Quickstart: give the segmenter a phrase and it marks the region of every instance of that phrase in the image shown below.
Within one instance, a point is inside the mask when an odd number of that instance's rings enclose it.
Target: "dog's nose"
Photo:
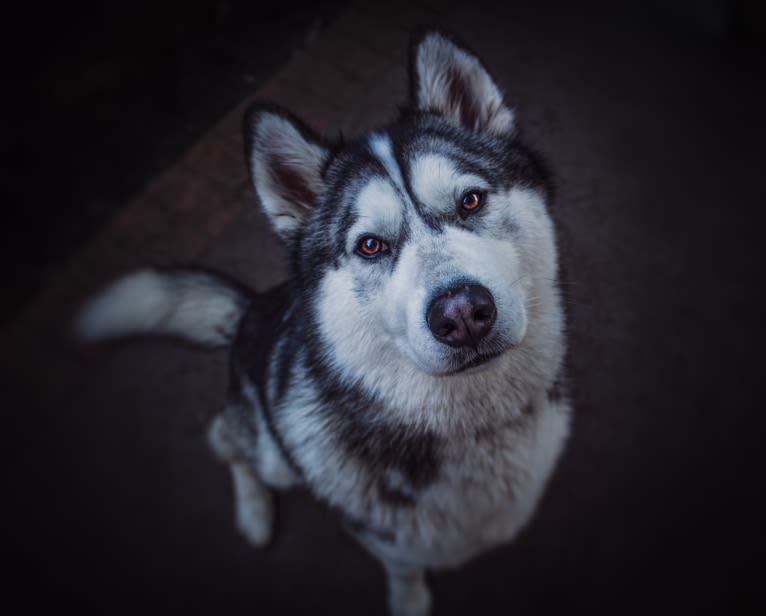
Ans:
[[[480,341],[491,329],[496,317],[496,307],[491,293],[483,286],[475,284],[466,284],[450,288],[433,299],[427,311],[427,322],[430,330],[437,340],[452,347],[458,348],[466,346],[476,347]]]

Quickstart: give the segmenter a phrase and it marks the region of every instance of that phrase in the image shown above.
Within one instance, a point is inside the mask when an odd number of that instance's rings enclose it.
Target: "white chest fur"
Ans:
[[[438,480],[422,494],[413,509],[398,511],[393,542],[374,536],[364,539],[369,548],[383,556],[412,564],[431,568],[455,566],[487,549],[511,540],[529,520],[535,509],[562,449],[569,429],[569,403],[564,400],[551,402],[542,395],[532,415],[520,419],[489,433],[479,435],[473,442],[454,443],[449,450]]]
[[[505,422],[494,422],[484,430],[446,438],[439,448],[439,468],[435,479],[424,488],[412,491],[414,503],[399,507],[379,499],[373,487],[376,483],[376,472],[349,455],[342,442],[329,426],[317,420],[317,403],[310,386],[302,387],[295,387],[286,412],[277,413],[279,432],[303,471],[305,480],[315,494],[374,532],[361,532],[360,538],[372,552],[384,558],[432,568],[457,565],[482,551],[511,539],[529,519],[534,510],[563,447],[569,428],[569,406],[566,400],[551,401],[542,391],[531,404],[527,412]],[[394,489],[408,494],[412,487],[398,471],[387,469],[384,479]]]

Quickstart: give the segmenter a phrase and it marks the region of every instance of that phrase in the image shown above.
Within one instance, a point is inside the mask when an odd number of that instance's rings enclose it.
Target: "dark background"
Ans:
[[[2,145],[4,221],[1,244],[5,258],[13,260],[0,310],[0,323],[6,322],[35,292],[58,263],[70,255],[151,177],[165,168],[211,125],[288,60],[293,50],[305,46],[344,5],[343,0],[325,2],[261,0],[153,1],[142,0],[126,2],[31,3],[10,8],[2,44],[7,68],[4,104],[10,106]]]
[[[501,4],[508,20],[518,7],[531,29],[558,33],[545,44],[553,64],[560,61],[568,36],[584,41],[572,67],[601,66],[604,72],[587,76],[606,95],[588,112],[610,114],[610,96],[634,96],[636,106],[659,104],[648,147],[630,126],[613,157],[631,163],[625,177],[602,178],[593,187],[593,200],[604,202],[604,191],[617,190],[626,210],[597,229],[599,212],[558,205],[563,253],[577,267],[570,293],[572,371],[578,415],[575,436],[540,517],[511,550],[490,553],[462,571],[435,577],[436,602],[443,613],[617,613],[715,610],[722,614],[763,608],[763,456],[761,244],[764,198],[763,60],[766,16],[757,2],[675,0],[671,2],[584,3],[570,26],[556,2]],[[87,612],[312,613],[313,604],[343,607],[371,604],[370,613],[381,613],[382,576],[376,565],[361,555],[330,516],[299,492],[284,507],[279,544],[262,561],[233,533],[226,476],[205,457],[199,418],[155,414],[162,407],[215,408],[221,393],[201,386],[224,379],[226,357],[155,342],[120,349],[99,374],[108,377],[72,405],[77,418],[69,425],[64,412],[3,475],[7,586],[19,590],[28,607],[70,605]],[[159,172],[344,9],[345,3],[231,1],[29,5],[8,10],[3,45],[6,62],[5,134],[2,140],[4,284],[0,320],[8,325],[59,267],[153,176]],[[451,22],[458,35],[481,36],[481,15],[473,15],[470,32]],[[651,75],[663,55],[683,73]],[[459,4],[457,14],[471,14],[472,3]],[[6,417],[35,410],[13,407]],[[627,65],[610,66],[611,53]],[[198,377],[212,363],[213,377]],[[641,94],[643,79],[654,89]],[[594,145],[583,143],[584,160]],[[330,575],[338,566],[346,578]]]

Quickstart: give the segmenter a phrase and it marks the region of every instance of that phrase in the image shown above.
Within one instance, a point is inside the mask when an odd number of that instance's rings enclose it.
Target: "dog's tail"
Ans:
[[[250,293],[236,283],[220,275],[200,270],[160,270],[146,269],[127,275],[117,280],[88,302],[76,319],[75,328],[77,334],[85,340],[98,341],[140,334],[152,334],[178,336],[208,346],[221,346],[230,343],[236,333],[240,321],[249,303]]]

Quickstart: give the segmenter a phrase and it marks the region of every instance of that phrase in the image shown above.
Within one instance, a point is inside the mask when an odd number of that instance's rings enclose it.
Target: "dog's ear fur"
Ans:
[[[511,135],[514,131],[514,113],[504,102],[502,93],[480,61],[472,54],[459,46],[439,32],[428,31],[413,45],[411,52],[411,104],[418,110],[439,115],[468,130],[500,136]]]
[[[245,154],[255,190],[265,212],[278,235],[289,244],[295,237],[312,209],[317,203],[323,188],[322,171],[330,150],[306,127],[295,118],[283,111],[271,106],[255,105],[245,114]]]

